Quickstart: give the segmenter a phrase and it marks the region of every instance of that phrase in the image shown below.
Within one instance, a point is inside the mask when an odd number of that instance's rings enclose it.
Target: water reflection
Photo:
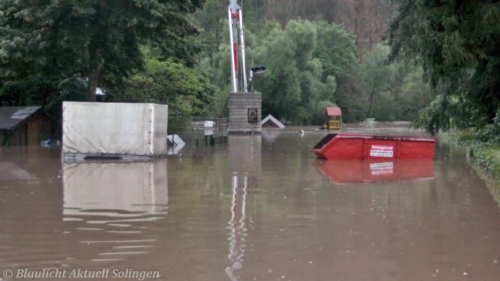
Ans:
[[[282,132],[276,131],[263,131],[262,133],[262,137],[266,142],[270,143],[274,143],[279,137]]]
[[[239,188],[238,177],[235,173],[232,178],[232,190],[231,213],[231,218],[228,223],[229,237],[229,251],[228,258],[232,264],[225,269],[225,272],[232,281],[239,280],[236,274],[236,271],[241,270],[243,266],[243,259],[245,251],[245,246],[247,234],[247,228],[245,227],[246,213],[246,203],[248,187],[248,180],[246,176],[243,179],[243,187],[240,193]],[[240,201],[239,196],[241,192],[243,194]]]
[[[250,174],[257,175],[261,173],[262,165],[262,141],[261,136],[247,136],[231,135],[229,138],[229,163],[231,171],[239,174],[243,174],[245,173]]]
[[[89,245],[100,244],[106,244],[110,247],[99,247],[99,253],[91,261],[115,261],[130,255],[139,255],[149,253],[148,249],[152,247],[156,239],[142,239],[144,230],[148,226],[143,224],[163,218],[167,215],[168,201],[167,165],[166,159],[155,162],[123,163],[79,163],[63,164],[64,203],[63,216],[64,223],[74,224],[74,232],[87,232],[89,236],[83,235],[80,243]],[[92,240],[93,232],[107,233],[108,239],[101,239]]]
[[[138,164],[133,178],[125,168],[103,182],[95,179],[99,173],[111,173],[110,166],[97,163],[102,171],[75,174],[103,188],[113,188],[112,200],[125,196],[120,203],[103,202],[99,197],[103,191],[80,180],[76,183],[68,176],[75,172],[65,165],[63,174],[60,155],[43,148],[25,154],[13,150],[0,153],[0,162],[10,162],[37,178],[39,183],[21,180],[4,180],[14,175],[6,172],[0,180],[0,220],[2,224],[0,235],[0,272],[6,268],[26,268],[34,270],[57,268],[100,270],[107,268],[146,270],[161,270],[161,280],[395,280],[416,281],[497,280],[500,275],[500,212],[484,184],[469,167],[462,153],[437,145],[434,180],[402,183],[380,180],[363,188],[334,184],[311,164],[315,159],[309,151],[325,133],[306,131],[303,137],[296,132],[282,132],[274,143],[263,138],[260,151],[257,138],[253,145],[255,154],[249,155],[251,138],[237,137],[226,145],[196,148],[192,140],[184,148],[182,157],[168,157],[168,195],[163,202],[169,207],[151,199],[167,192],[166,163],[153,163],[153,175],[148,174],[149,164]],[[397,173],[398,163],[383,162],[360,170],[384,176]],[[91,188],[95,194],[71,190],[79,188]],[[154,188],[146,183],[156,181]],[[133,191],[138,185],[141,192]]]
[[[381,181],[396,181],[419,180],[430,180],[434,179],[434,160],[410,160],[388,161],[373,161],[345,160],[315,160],[312,164],[325,176],[329,178],[333,183],[339,185],[344,184],[361,183],[365,183]]]
[[[229,232],[228,238],[229,242],[229,252],[228,257],[230,264],[225,270],[226,275],[233,281],[240,280],[238,273],[243,267],[243,263],[248,234],[246,225],[247,215],[247,197],[249,188],[258,188],[258,176],[260,175],[262,162],[261,157],[261,146],[262,142],[260,136],[230,136],[229,141],[229,164],[232,175],[231,180],[232,197],[230,210],[231,216],[227,228]],[[253,223],[251,219],[249,223]]]
[[[4,182],[11,181],[24,181],[28,183],[28,184],[33,183],[38,183],[39,181],[38,177],[25,169],[20,167],[14,163],[2,161],[0,164],[0,181]]]

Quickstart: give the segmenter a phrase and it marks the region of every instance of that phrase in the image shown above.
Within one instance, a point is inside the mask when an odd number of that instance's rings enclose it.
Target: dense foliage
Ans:
[[[230,59],[226,0],[147,0],[86,0],[34,1],[0,0],[0,105],[44,105],[48,113],[59,119],[62,100],[94,100],[97,88],[105,90],[107,101],[168,103],[172,113],[185,118],[194,115],[226,117],[228,96],[230,88]],[[380,41],[392,9],[384,0],[289,1],[265,0],[241,0],[244,13],[248,66],[266,65],[268,72],[255,78],[252,88],[263,93],[263,114],[272,114],[280,120],[303,125],[324,123],[325,107],[335,105],[342,107],[345,122],[362,121],[366,118],[374,118],[379,121],[414,120],[422,108],[429,104],[433,97],[431,89],[420,77],[429,67],[422,68],[417,64],[387,61],[390,49]],[[425,114],[433,118],[431,107]]]
[[[153,46],[159,50],[157,59],[182,62],[176,70],[195,65],[193,57],[199,50],[193,36],[198,35],[198,29],[189,15],[202,6],[203,0],[187,1],[172,0],[166,1],[125,0],[119,1],[85,0],[35,1],[0,0],[0,76],[1,86],[0,90],[1,104],[39,104],[48,106],[57,115],[62,100],[95,100],[96,90],[99,86],[116,97],[121,94],[127,79],[138,73],[146,70],[144,57],[141,52],[141,45]]]
[[[398,6],[398,15],[392,23],[390,30],[390,40],[393,58],[414,62],[422,66],[428,79],[433,87],[434,100],[422,113],[418,124],[434,132],[440,129],[457,128],[473,128],[484,141],[497,137],[500,130],[498,122],[500,111],[500,2],[491,0],[464,1],[412,0],[394,0]]]
[[[431,101],[430,89],[418,74],[422,72],[421,68],[400,62],[389,64],[387,60],[389,49],[375,40],[368,46],[359,43],[359,39],[343,25],[324,20],[288,19],[285,23],[277,16],[270,1],[242,1],[245,13],[247,62],[254,66],[259,65],[266,65],[268,72],[255,78],[254,89],[263,93],[263,115],[272,114],[281,120],[303,125],[312,124],[320,124],[324,122],[325,107],[335,105],[342,107],[345,122],[362,121],[369,117],[382,121],[406,120],[411,122],[418,117],[418,111]],[[230,81],[230,69],[229,42],[227,33],[226,6],[221,0],[208,0],[204,9],[195,14],[203,31],[201,38],[208,50],[201,57],[201,65],[210,75],[210,80],[218,89],[215,100],[222,106],[221,100],[227,99]],[[220,106],[211,111],[219,116],[227,115],[227,108]],[[306,2],[297,1],[296,5],[306,5]],[[378,1],[366,1],[364,5]]]

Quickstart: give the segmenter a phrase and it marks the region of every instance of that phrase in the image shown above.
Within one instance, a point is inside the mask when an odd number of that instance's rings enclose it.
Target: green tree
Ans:
[[[267,72],[255,79],[255,89],[264,92],[263,101],[263,114],[267,114],[271,113],[278,118],[290,120],[295,120],[294,116],[297,112],[297,108],[293,108],[299,103],[301,97],[300,82],[298,78],[299,72],[295,58],[295,45],[278,26],[275,26],[264,39],[262,43],[255,52],[255,61],[260,62],[266,62]]]
[[[326,85],[326,92],[319,100],[328,100],[337,104],[343,109],[343,117],[344,121],[352,122],[362,120],[362,100],[359,95],[361,92],[355,88],[353,81],[357,79],[358,55],[357,57],[358,50],[355,44],[355,36],[347,31],[343,26],[335,24],[328,23],[324,21],[320,21],[316,23],[318,43],[314,51],[314,57],[320,61],[323,69],[322,80]],[[325,109],[317,109],[323,114]]]
[[[394,109],[396,113],[396,120],[407,121],[415,121],[418,119],[420,110],[428,106],[432,101],[434,96],[428,83],[426,83],[422,77],[423,75],[423,71],[421,67],[408,66],[403,68],[409,68],[409,70],[404,70],[404,74],[395,78],[399,81],[401,79],[402,83],[395,94],[394,99]]]
[[[423,0],[419,1],[403,0],[393,0],[398,6],[398,15],[391,24],[390,31],[390,41],[392,52],[392,58],[411,60],[423,66],[424,73],[436,90],[436,99],[423,114],[423,119],[418,123],[433,132],[451,126],[475,126],[479,128],[493,122],[500,104],[500,55],[498,51],[500,47],[500,2],[491,0],[463,1],[453,1]],[[461,119],[470,121],[468,122],[456,122]]]
[[[392,95],[390,88],[396,73],[396,65],[387,63],[387,58],[390,51],[388,47],[381,44],[379,44],[370,52],[365,55],[359,69],[364,89],[365,97],[368,103],[368,107],[366,113],[366,117],[370,118],[374,117],[378,120],[385,121],[393,121],[395,118],[394,113],[394,107]]]
[[[28,1],[4,0],[0,2],[0,76],[3,81],[21,80],[31,76],[41,77],[55,85],[66,79],[78,76],[87,81],[88,87],[87,100],[94,100],[97,85],[111,88],[136,70],[143,69],[143,59],[139,48],[141,43],[151,42],[161,47],[166,57],[174,57],[190,61],[193,42],[190,36],[198,31],[188,15],[203,5],[203,0],[182,1],[178,0],[161,1],[129,0],[94,0]]]
[[[149,102],[169,105],[169,127],[180,129],[191,116],[206,113],[206,105],[209,104],[216,90],[206,79],[202,73],[196,69],[190,68],[181,62],[177,62],[172,59],[162,60],[158,58],[159,51],[146,46],[142,48],[145,59],[144,71],[138,71],[123,82],[121,91],[110,93],[109,99],[116,102]]]

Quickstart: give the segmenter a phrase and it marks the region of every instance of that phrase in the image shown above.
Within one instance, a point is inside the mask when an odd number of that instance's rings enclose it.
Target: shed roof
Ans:
[[[175,135],[167,135],[167,140],[168,144],[175,146],[181,145],[185,145],[185,143],[178,135],[174,134]]]
[[[266,118],[261,121],[261,125],[262,125],[269,121],[269,120],[274,123],[277,127],[281,129],[285,128],[285,126],[278,120],[270,114],[266,117]]]
[[[339,107],[328,107],[326,108],[327,116],[340,116],[342,115],[341,110],[341,108]]]
[[[7,131],[15,129],[19,125],[23,123],[31,116],[41,109],[41,106],[22,106],[18,107],[0,107],[0,131]]]

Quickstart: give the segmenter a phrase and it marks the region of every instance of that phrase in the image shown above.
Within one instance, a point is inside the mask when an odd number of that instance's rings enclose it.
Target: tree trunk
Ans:
[[[370,97],[369,110],[368,108],[367,118],[370,118],[372,107],[374,97],[376,89],[376,88],[375,84],[372,89],[371,95]]]
[[[98,66],[93,67],[93,68],[88,76],[88,82],[89,88],[87,96],[87,101],[96,101],[96,92],[98,85],[99,70],[99,66]]]
[[[107,8],[106,1],[102,1],[98,6],[96,10],[95,19],[96,23],[93,32],[89,48],[90,60],[90,70],[88,74],[88,88],[87,101],[96,101],[96,91],[98,86],[98,82],[102,68],[102,51],[101,49],[105,38],[108,38],[107,33],[107,29],[105,24],[107,17]]]

